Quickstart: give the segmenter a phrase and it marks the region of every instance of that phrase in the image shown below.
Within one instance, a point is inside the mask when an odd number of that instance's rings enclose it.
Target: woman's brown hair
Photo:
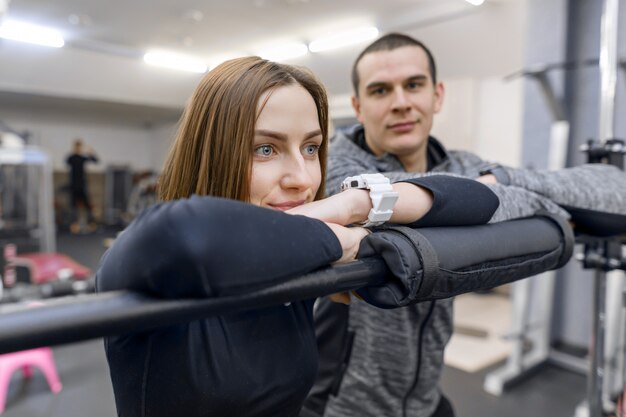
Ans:
[[[165,201],[189,197],[193,194],[216,196],[249,202],[254,133],[257,116],[257,106],[264,92],[283,86],[300,85],[310,93],[315,102],[323,140],[319,150],[319,158],[322,176],[316,199],[323,198],[326,169],[326,159],[328,143],[328,101],[324,87],[308,70],[265,60],[258,57],[246,57],[225,62],[206,74],[195,90],[183,114],[175,141],[166,161],[159,183],[159,197]]]

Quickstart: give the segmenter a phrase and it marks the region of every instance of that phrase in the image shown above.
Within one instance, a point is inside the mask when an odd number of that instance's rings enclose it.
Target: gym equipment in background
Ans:
[[[8,127],[0,122],[0,134],[2,138],[11,137],[15,140],[10,141],[0,140],[0,245],[7,243],[15,243],[21,251],[55,252],[55,236],[54,213],[52,190],[52,165],[48,156],[42,151],[36,147],[17,142],[15,139],[20,137],[13,131],[8,131]]]
[[[110,165],[106,167],[105,176],[104,213],[104,221],[107,226],[123,226],[126,224],[124,216],[126,212],[132,188],[132,172],[129,166],[122,165]]]
[[[578,372],[586,372],[588,377],[587,398],[576,410],[576,417],[599,417],[613,408],[612,397],[624,391],[624,312],[622,296],[624,288],[624,274],[618,271],[626,269],[622,253],[623,237],[626,233],[626,219],[622,216],[566,207],[576,224],[577,241],[584,245],[584,251],[578,257],[583,263],[583,268],[594,270],[594,285],[592,333],[588,361],[555,351],[550,344],[550,328],[554,291],[554,278],[538,280],[540,288],[534,301],[539,309],[537,322],[530,322],[530,280],[515,283],[513,295],[513,333],[514,341],[513,350],[505,365],[487,374],[484,385],[485,390],[495,395],[501,395],[506,386],[518,381],[538,366],[548,361]],[[581,148],[587,154],[589,163],[607,163],[624,169],[625,142],[614,139],[614,108],[617,66],[626,69],[626,58],[617,63],[617,44],[618,0],[605,0],[603,7],[600,53],[600,59],[595,59],[557,64],[522,72],[521,75],[531,76],[539,81],[555,122],[551,132],[551,139],[555,134],[555,127],[564,114],[562,107],[549,83],[547,72],[554,69],[570,69],[600,64],[601,80],[599,142],[590,141]],[[559,158],[549,158],[554,163]],[[607,273],[611,279],[607,282]]]

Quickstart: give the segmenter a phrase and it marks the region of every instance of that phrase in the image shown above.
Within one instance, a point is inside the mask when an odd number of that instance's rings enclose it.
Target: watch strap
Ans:
[[[379,173],[374,174],[365,174],[346,178],[342,184],[342,191],[351,188],[368,189],[372,205],[368,215],[367,220],[360,224],[364,227],[371,227],[381,225],[390,219],[393,213],[393,208],[398,198],[398,193],[394,191],[388,178]]]

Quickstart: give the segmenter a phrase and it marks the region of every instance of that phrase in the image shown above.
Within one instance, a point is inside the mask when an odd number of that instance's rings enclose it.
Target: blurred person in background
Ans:
[[[71,154],[67,157],[66,162],[69,167],[69,184],[70,202],[72,222],[70,226],[70,232],[75,233],[89,231],[93,232],[97,227],[94,219],[88,191],[85,170],[85,165],[90,162],[97,163],[98,159],[93,149],[84,147],[82,139],[76,139],[73,144],[73,149]],[[87,224],[85,226],[85,219]]]

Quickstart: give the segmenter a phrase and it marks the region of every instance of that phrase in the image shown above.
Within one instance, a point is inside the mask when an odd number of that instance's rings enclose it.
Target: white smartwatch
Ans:
[[[378,226],[384,223],[390,219],[393,213],[393,208],[399,196],[398,192],[394,191],[388,178],[379,173],[374,174],[365,174],[356,176],[348,177],[342,182],[341,187],[342,191],[353,188],[356,189],[366,189],[370,191],[369,193],[372,203],[372,207],[365,222],[361,223],[364,227]]]

